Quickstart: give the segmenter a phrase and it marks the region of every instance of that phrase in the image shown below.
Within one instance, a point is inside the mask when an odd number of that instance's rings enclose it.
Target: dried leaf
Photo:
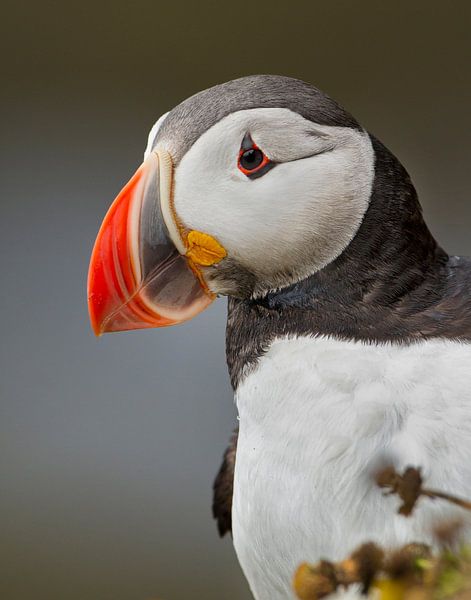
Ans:
[[[402,501],[398,513],[408,517],[412,512],[418,499],[422,492],[422,479],[420,470],[412,467],[408,467],[402,476],[396,472],[392,466],[388,466],[376,474],[376,482],[379,487],[388,489],[387,494],[398,494]]]
[[[330,564],[325,561],[321,561],[318,565],[313,566],[306,563],[301,564],[296,571],[293,582],[294,589],[297,595],[300,600],[317,600],[334,592],[337,588],[337,583],[334,571]]]

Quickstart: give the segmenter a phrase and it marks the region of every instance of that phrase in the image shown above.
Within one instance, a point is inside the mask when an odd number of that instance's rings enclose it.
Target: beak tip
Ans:
[[[98,320],[94,318],[94,316],[90,310],[89,315],[89,316],[91,328],[94,334],[97,338],[102,336],[104,332],[102,328],[102,323]]]
[[[99,326],[96,326],[92,325],[92,330],[96,338],[98,338],[102,337],[103,333],[104,333]]]

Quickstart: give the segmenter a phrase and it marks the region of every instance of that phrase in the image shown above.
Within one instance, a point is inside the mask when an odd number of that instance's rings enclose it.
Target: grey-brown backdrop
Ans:
[[[314,83],[339,100],[402,159],[416,182],[431,228],[451,253],[471,253],[469,188],[470,104],[470,2],[308,0],[304,2],[218,1],[16,1],[3,3],[0,26],[1,64],[1,321],[1,520],[0,597],[10,600],[132,600],[195,598],[241,600],[249,597],[229,540],[219,541],[210,514],[212,480],[235,419],[224,359],[225,302],[221,300],[194,321],[178,328],[93,338],[87,320],[85,287],[88,258],[100,220],[113,197],[140,162],[148,130],[157,117],[194,91],[244,74],[268,72],[297,76]]]

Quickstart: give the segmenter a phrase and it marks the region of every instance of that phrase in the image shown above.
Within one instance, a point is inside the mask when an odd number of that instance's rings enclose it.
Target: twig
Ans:
[[[450,494],[443,492],[425,488],[421,488],[421,495],[434,499],[437,498],[446,500],[467,510],[471,510],[471,502]]]

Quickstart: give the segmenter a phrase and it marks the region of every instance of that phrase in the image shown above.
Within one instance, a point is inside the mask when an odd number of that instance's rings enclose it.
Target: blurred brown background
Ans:
[[[213,308],[182,327],[94,339],[88,325],[85,298],[86,271],[92,243],[107,206],[141,160],[149,128],[158,117],[188,95],[213,84],[250,73],[277,73],[300,77],[321,87],[345,106],[401,158],[416,182],[429,224],[450,253],[471,254],[469,184],[470,108],[470,2],[394,1],[217,2],[145,1],[62,2],[3,1],[0,24],[1,68],[1,212],[0,231],[2,278],[0,301],[1,331],[0,597],[10,600],[134,600],[198,598],[240,600],[250,598],[228,539],[220,541],[210,515],[211,484],[235,419],[224,359],[225,302],[221,299]]]

